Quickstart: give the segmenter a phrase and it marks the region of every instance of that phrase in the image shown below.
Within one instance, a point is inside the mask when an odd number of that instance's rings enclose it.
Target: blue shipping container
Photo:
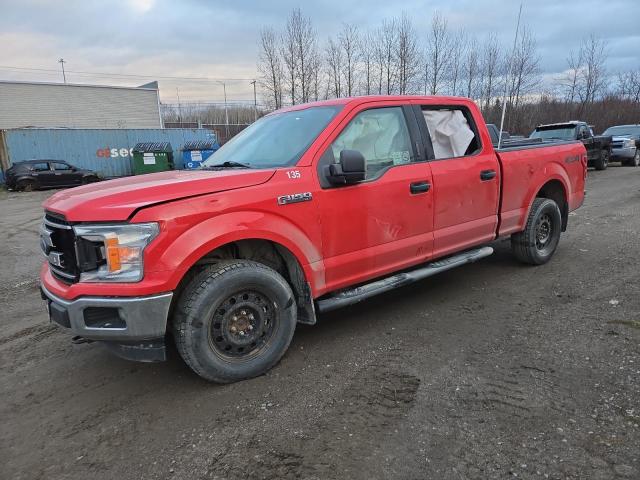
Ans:
[[[45,159],[64,160],[75,166],[93,170],[107,178],[131,175],[132,149],[137,143],[158,142],[168,142],[172,144],[175,168],[183,169],[182,146],[195,141],[216,141],[214,132],[204,129],[12,129],[0,132],[0,154],[3,166],[8,167],[17,162],[34,159]]]

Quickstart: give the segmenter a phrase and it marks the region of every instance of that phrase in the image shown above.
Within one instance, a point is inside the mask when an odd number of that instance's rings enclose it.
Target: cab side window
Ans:
[[[434,153],[434,159],[457,158],[472,155],[478,152],[481,146],[477,132],[471,120],[471,114],[466,109],[456,108],[423,108],[423,115],[427,125]]]
[[[341,150],[356,150],[363,154],[366,164],[366,179],[374,178],[387,168],[393,166],[406,164],[415,160],[407,124],[401,107],[387,107],[367,110],[356,115],[334,141],[331,146],[334,159],[338,161]]]

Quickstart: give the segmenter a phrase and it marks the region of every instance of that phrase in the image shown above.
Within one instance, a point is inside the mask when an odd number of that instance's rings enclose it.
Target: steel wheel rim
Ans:
[[[276,330],[277,318],[275,305],[266,295],[254,289],[244,289],[226,297],[215,309],[210,323],[209,336],[209,342],[212,349],[217,355],[231,361],[245,360],[256,356],[267,347]]]
[[[553,232],[553,223],[550,215],[545,213],[539,217],[536,223],[535,235],[536,239],[536,247],[539,251],[543,251],[548,248],[551,243]]]
[[[636,154],[634,156],[634,165],[636,166],[640,166],[640,151],[636,151]]]

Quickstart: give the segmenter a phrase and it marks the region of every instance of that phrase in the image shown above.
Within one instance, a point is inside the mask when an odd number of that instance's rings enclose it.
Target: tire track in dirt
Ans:
[[[420,380],[406,371],[406,359],[398,348],[389,351],[375,361],[362,368],[342,394],[335,397],[322,416],[305,430],[304,435],[298,442],[287,442],[288,446],[283,446],[282,439],[266,447],[253,437],[242,448],[229,450],[209,465],[206,478],[231,479],[255,478],[269,479],[330,478],[358,478],[368,476],[362,472],[363,456],[375,456],[384,440],[394,428],[404,421],[415,402]],[[352,438],[357,434],[357,442]]]

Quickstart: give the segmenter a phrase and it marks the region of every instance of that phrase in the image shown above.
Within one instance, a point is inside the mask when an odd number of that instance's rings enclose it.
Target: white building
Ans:
[[[121,87],[73,84],[0,81],[0,130],[24,127],[126,129],[163,128],[160,114],[158,86],[156,82],[138,87]]]

